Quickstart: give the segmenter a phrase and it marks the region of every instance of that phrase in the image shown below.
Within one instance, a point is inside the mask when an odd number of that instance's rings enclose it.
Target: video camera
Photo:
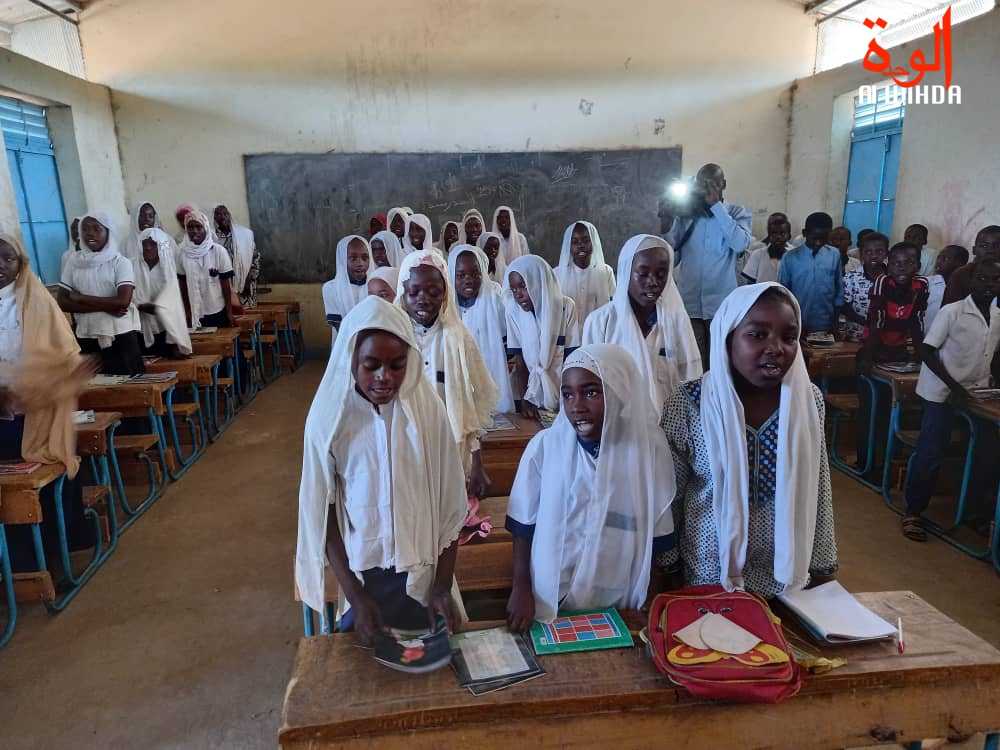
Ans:
[[[693,177],[675,179],[669,183],[661,201],[662,208],[672,216],[679,218],[692,218],[707,214],[709,210],[704,190]]]

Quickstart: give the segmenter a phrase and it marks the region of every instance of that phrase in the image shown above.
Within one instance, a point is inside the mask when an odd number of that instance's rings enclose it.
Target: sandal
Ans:
[[[921,516],[904,516],[901,522],[903,535],[909,540],[919,542],[926,542],[928,537],[922,523]]]

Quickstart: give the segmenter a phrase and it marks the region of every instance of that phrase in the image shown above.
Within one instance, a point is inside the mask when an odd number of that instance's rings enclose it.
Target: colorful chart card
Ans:
[[[564,614],[549,623],[532,623],[531,634],[536,653],[540,655],[615,648],[632,647],[634,643],[631,634],[617,611],[613,608]]]

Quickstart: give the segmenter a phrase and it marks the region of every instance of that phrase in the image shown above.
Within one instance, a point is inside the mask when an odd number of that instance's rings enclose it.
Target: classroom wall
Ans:
[[[0,50],[0,92],[47,105],[50,130],[52,136],[67,220],[84,212],[88,207],[107,210],[125,227],[125,195],[110,96],[106,87],[90,83],[7,50]],[[0,228],[20,234],[19,222],[7,159],[0,157]]]
[[[900,167],[892,239],[901,241],[904,228],[913,222],[928,225],[931,246],[959,243],[971,249],[977,230],[985,225],[1000,223],[1000,169],[996,158],[997,124],[1000,120],[1000,100],[997,96],[996,71],[1000,69],[1000,9],[953,28],[953,84],[962,87],[962,104],[909,104],[904,121]],[[796,82],[790,142],[791,164],[788,186],[788,210],[795,223],[816,209],[829,211],[837,221],[842,220],[850,143],[850,122],[854,105],[846,95],[880,80],[857,62]],[[890,50],[892,59],[905,66],[915,48],[924,50],[927,61],[934,60],[933,35]],[[943,73],[928,73],[923,81],[943,85]]]
[[[727,168],[730,198],[751,206],[759,217],[784,205],[789,83],[812,72],[816,24],[794,0],[625,1],[615,4],[602,0],[428,0],[421,3],[287,0],[279,5],[197,0],[98,0],[84,13],[81,32],[88,76],[112,88],[129,205],[141,196],[160,205],[163,214],[186,199],[205,205],[224,199],[241,222],[247,217],[243,154],[268,152],[495,151],[683,146],[686,172],[712,159]],[[304,322],[315,346],[329,344],[322,317]],[[309,299],[318,298],[319,288],[302,292]]]

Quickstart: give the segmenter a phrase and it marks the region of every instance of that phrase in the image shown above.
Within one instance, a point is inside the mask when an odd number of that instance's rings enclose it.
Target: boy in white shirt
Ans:
[[[784,214],[774,214],[769,218],[767,242],[752,251],[741,273],[741,283],[747,284],[777,281],[782,257],[788,248],[791,226]]]
[[[906,491],[907,512],[902,521],[903,535],[914,541],[927,541],[921,515],[926,509],[932,496],[943,457],[950,440],[954,410],[963,408],[970,398],[969,390],[989,386],[991,366],[1000,338],[1000,313],[995,302],[1000,290],[1000,261],[978,261],[973,272],[970,294],[961,301],[947,305],[941,309],[923,341],[923,361],[916,392],[924,400],[924,410],[919,438]],[[992,430],[983,430],[979,437],[972,475],[973,486],[970,491],[973,499],[993,497],[993,476],[997,453],[996,437]]]

